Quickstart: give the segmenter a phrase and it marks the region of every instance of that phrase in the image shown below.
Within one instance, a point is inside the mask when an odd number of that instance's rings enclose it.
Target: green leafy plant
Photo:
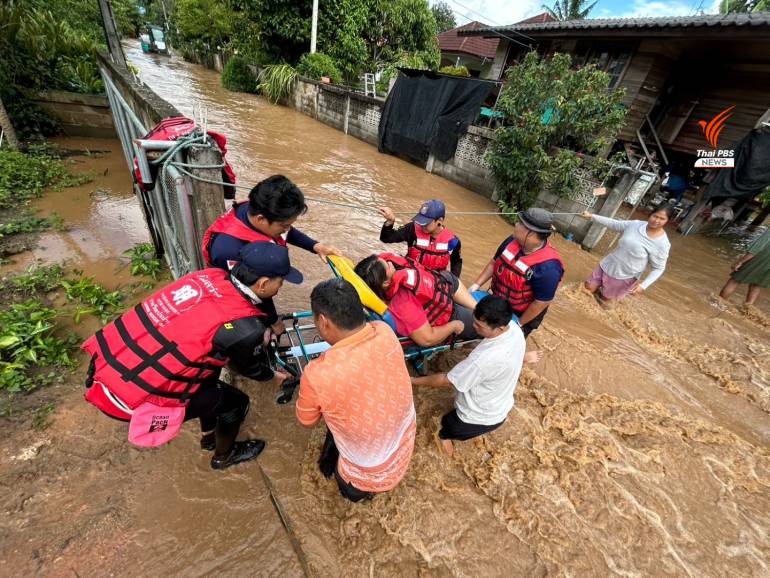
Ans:
[[[57,376],[56,372],[45,373],[39,370],[46,367],[71,367],[75,360],[69,355],[76,339],[62,339],[54,335],[56,311],[43,305],[39,302],[32,300],[24,303],[10,305],[6,310],[0,310],[0,390],[11,392],[28,391],[37,386],[49,383]]]
[[[55,264],[46,266],[32,265],[24,272],[11,277],[2,283],[2,288],[18,293],[29,295],[36,293],[45,293],[53,291],[61,287],[61,283],[64,276],[64,271],[61,265]]]
[[[121,290],[109,291],[95,281],[93,277],[82,277],[76,280],[63,280],[62,284],[68,300],[77,302],[73,317],[76,324],[80,322],[82,316],[88,314],[96,316],[105,324],[118,313],[123,297]]]
[[[51,223],[45,218],[40,218],[27,213],[10,219],[6,222],[0,222],[0,237],[23,233],[33,232],[43,230],[51,227]]]
[[[439,69],[439,72],[445,74],[456,76],[469,77],[470,74],[466,66],[444,66]]]
[[[55,188],[75,186],[88,181],[90,177],[83,175],[74,175],[68,172],[62,161],[53,155],[49,148],[42,147],[30,147],[27,153],[5,150],[0,150],[0,209],[14,208],[22,205],[30,200],[41,196],[46,188]]]
[[[297,73],[302,76],[316,80],[320,80],[323,77],[329,77],[333,83],[340,83],[342,80],[342,73],[333,58],[320,52],[304,54],[300,59],[296,69]]]
[[[556,54],[549,58],[542,58],[534,51],[527,54],[522,62],[506,71],[507,83],[500,95],[497,107],[504,115],[504,125],[495,131],[495,136],[488,149],[487,158],[501,201],[522,211],[530,206],[541,191],[547,189],[561,196],[569,197],[575,189],[575,170],[580,167],[591,168],[590,159],[614,140],[625,119],[625,109],[621,106],[624,90],[608,91],[609,75],[590,66],[579,69],[572,68],[570,55]]]
[[[294,85],[297,73],[295,69],[288,64],[266,65],[261,71],[259,75],[259,90],[271,103],[276,104],[280,99],[289,95]]]
[[[235,55],[228,60],[224,68],[221,78],[222,84],[227,90],[239,92],[247,92],[251,93],[256,92],[257,86],[257,80],[245,59],[241,56]]]
[[[131,261],[131,275],[140,275],[151,276],[155,281],[162,270],[162,262],[157,256],[154,246],[150,243],[136,244],[133,248],[123,253],[130,257]]]

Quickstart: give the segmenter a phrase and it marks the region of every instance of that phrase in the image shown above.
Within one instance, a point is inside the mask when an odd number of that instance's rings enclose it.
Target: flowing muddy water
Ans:
[[[590,254],[558,237],[554,241],[567,263],[567,276],[544,325],[530,339],[530,345],[547,351],[541,363],[525,370],[516,392],[516,405],[505,425],[486,437],[460,445],[451,460],[436,448],[433,435],[452,401],[448,391],[415,390],[418,430],[414,461],[399,488],[362,505],[346,503],[315,467],[323,431],[306,431],[295,422],[293,405],[276,406],[272,387],[238,380],[253,399],[244,434],[265,437],[269,445],[257,462],[222,474],[208,471],[207,457],[198,452],[195,428],[187,427],[177,442],[154,451],[140,451],[127,445],[124,428],[96,414],[73,396],[57,415],[53,429],[62,436],[30,440],[8,458],[25,464],[25,478],[37,493],[16,486],[11,494],[18,539],[3,548],[3,560],[40,573],[145,575],[164,568],[174,574],[361,576],[650,576],[768,576],[770,504],[770,421],[770,352],[767,295],[755,310],[716,309],[708,303],[726,278],[734,254],[727,244],[698,236],[683,238],[671,230],[672,255],[666,275],[646,294],[605,312],[578,289],[602,253]],[[144,55],[132,42],[126,51],[148,85],[188,116],[199,103],[208,108],[210,128],[226,133],[239,184],[251,184],[273,173],[285,173],[311,196],[409,211],[431,196],[444,199],[450,210],[493,210],[491,202],[287,108],[272,106],[259,97],[224,91],[218,74],[179,60]],[[298,224],[308,234],[342,248],[353,260],[386,247],[377,242],[381,219],[375,214],[313,203]],[[450,217],[448,224],[463,240],[464,280],[470,283],[512,228],[498,217]],[[283,310],[306,308],[312,285],[330,274],[317,257],[293,249],[292,258],[307,278],[302,286],[284,288],[279,301]],[[447,369],[464,354],[457,352],[435,360],[434,370]],[[47,469],[54,469],[48,484],[30,482]]]

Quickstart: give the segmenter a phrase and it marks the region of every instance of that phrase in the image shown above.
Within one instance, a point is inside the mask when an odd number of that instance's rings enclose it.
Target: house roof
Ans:
[[[552,21],[556,21],[556,19],[547,12],[544,12],[539,14],[521,21],[517,22],[515,25],[529,24],[549,22]]]
[[[738,27],[749,28],[770,27],[770,12],[756,12],[754,13],[743,13],[674,17],[650,17],[599,19],[588,19],[561,21],[522,22],[505,26],[481,28],[460,32],[464,36],[496,36],[507,31],[541,35],[550,33],[571,34],[586,34],[606,31],[649,32],[681,31],[683,28],[695,30],[699,29],[732,28]]]
[[[460,31],[470,31],[478,29],[487,29],[489,26],[478,21],[474,21],[462,26],[438,34],[438,41],[441,52],[458,53],[463,53],[478,57],[482,59],[486,58],[493,59],[499,42],[499,38],[489,38],[465,36],[459,37]]]

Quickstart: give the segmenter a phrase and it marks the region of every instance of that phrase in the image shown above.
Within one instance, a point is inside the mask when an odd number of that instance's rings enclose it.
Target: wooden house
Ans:
[[[719,138],[719,148],[728,148],[748,133],[770,109],[770,12],[760,13],[679,17],[574,20],[515,24],[508,26],[462,31],[460,35],[492,37],[499,39],[495,60],[487,75],[491,80],[503,79],[505,71],[533,48],[542,54],[569,53],[576,64],[583,65],[592,63],[610,75],[611,88],[622,87],[626,90],[624,103],[628,111],[625,125],[619,136],[619,140],[644,145],[651,150],[659,147],[673,155],[695,155],[698,149],[711,149],[704,137],[700,121],[709,121],[724,110],[734,106]]]

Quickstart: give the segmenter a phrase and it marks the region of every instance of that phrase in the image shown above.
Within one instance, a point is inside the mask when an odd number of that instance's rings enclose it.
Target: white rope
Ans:
[[[251,190],[253,187],[228,183],[226,182],[203,178],[188,171],[185,167],[191,167],[195,166],[184,163],[170,162],[168,164],[173,166],[186,175],[198,181],[246,190]],[[335,206],[368,212],[374,212],[379,213],[379,209],[362,205],[357,205],[308,196],[303,197],[309,201]],[[516,215],[520,212],[474,211],[448,211],[446,215],[465,215],[480,216],[503,215]],[[552,212],[551,215],[582,215],[582,212]],[[393,215],[414,215],[415,211],[394,211]],[[218,166],[212,167],[204,167],[206,168],[222,168]]]

